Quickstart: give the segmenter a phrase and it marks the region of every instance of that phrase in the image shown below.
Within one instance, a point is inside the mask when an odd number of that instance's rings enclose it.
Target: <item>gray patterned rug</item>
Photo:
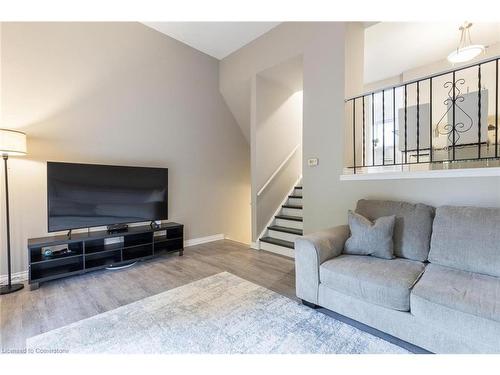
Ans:
[[[295,301],[228,273],[224,272],[141,300],[121,307],[27,339],[27,347],[39,352],[104,353],[264,353],[409,353],[401,348],[302,305]]]

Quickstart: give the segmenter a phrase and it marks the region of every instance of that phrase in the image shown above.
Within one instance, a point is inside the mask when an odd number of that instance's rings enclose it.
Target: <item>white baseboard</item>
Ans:
[[[259,241],[255,242],[251,242],[250,246],[251,248],[256,250],[260,250]]]
[[[225,239],[225,234],[217,234],[209,236],[197,238],[184,241],[184,247],[188,247],[206,243]],[[28,280],[28,270],[18,272],[12,274],[12,282],[22,282]],[[5,285],[8,280],[7,274],[3,275],[0,275],[0,284]]]
[[[226,235],[225,235],[224,239],[227,240],[238,243],[239,244],[243,245],[247,247],[251,247],[251,243],[239,240],[234,239]]]
[[[23,282],[27,280],[28,280],[28,271],[26,270],[24,271],[23,271],[15,273],[12,274],[12,282]],[[6,274],[4,275],[0,275],[0,284],[4,285],[7,284],[8,280],[8,275]]]
[[[209,236],[203,237],[187,240],[184,241],[184,247],[188,247],[206,243],[215,241],[224,240],[226,235],[222,234],[216,234]]]

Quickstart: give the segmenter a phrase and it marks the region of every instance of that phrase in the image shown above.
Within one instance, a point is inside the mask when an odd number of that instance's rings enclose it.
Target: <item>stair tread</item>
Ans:
[[[274,238],[270,237],[264,237],[260,239],[261,241],[284,247],[291,248],[289,249],[294,249],[294,243],[292,242]]]
[[[301,186],[295,186],[295,189],[303,189],[303,187]]]
[[[301,205],[286,204],[281,206],[284,208],[299,209],[303,209],[303,206]]]
[[[289,195],[289,198],[301,199],[304,198],[300,195]]]
[[[285,215],[276,215],[275,218],[280,219],[296,221],[300,221],[301,223],[303,220],[303,218],[299,216]]]
[[[303,235],[303,229],[284,227],[285,226],[271,225],[273,226],[268,226],[268,229],[271,230],[287,233],[299,235]]]

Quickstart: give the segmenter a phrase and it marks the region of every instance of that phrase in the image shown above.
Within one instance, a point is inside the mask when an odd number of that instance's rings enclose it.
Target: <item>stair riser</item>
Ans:
[[[297,195],[302,196],[303,190],[301,189],[294,189],[292,196],[293,195]]]
[[[303,229],[303,222],[289,220],[281,219],[275,219],[275,225],[287,227],[292,228]]]
[[[268,230],[268,236],[274,238],[288,241],[293,242],[297,238],[302,236],[299,235],[279,231],[269,230]]]
[[[260,250],[264,250],[278,254],[292,258],[294,258],[294,251],[295,250],[264,242],[260,241]]]
[[[288,198],[287,203],[287,204],[294,205],[302,205],[302,198]]]
[[[283,208],[281,210],[281,215],[297,216],[302,217],[303,215],[303,210],[301,209]]]

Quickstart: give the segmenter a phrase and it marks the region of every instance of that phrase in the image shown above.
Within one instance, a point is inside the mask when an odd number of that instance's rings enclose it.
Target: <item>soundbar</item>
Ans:
[[[128,224],[114,224],[112,225],[108,225],[107,228],[107,232],[110,233],[115,233],[126,232],[128,229]]]

